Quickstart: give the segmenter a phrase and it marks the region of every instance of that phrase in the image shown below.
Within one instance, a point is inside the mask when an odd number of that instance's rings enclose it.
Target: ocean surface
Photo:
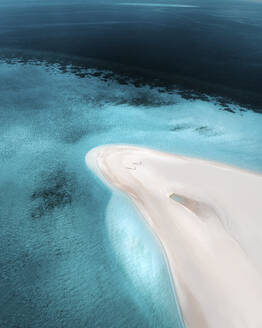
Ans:
[[[260,82],[261,77],[261,21],[262,3],[256,2],[234,1],[227,3],[211,1],[149,2],[115,2],[45,1],[2,1],[0,5],[0,276],[0,327],[7,328],[119,328],[168,328],[180,328],[184,327],[165,257],[157,240],[140,216],[124,195],[111,192],[85,165],[85,154],[95,146],[114,143],[125,143],[151,147],[165,151],[224,162],[255,171],[262,172],[262,126]]]
[[[170,86],[171,83],[203,93],[228,97],[261,111],[262,105],[261,95],[262,75],[262,5],[260,0],[186,0],[177,1],[169,0],[162,1],[81,0],[0,0],[0,46],[15,57],[21,49],[25,55],[25,50],[31,51],[29,57],[32,57],[32,50],[37,51],[43,56],[43,51],[69,55],[72,62],[74,56],[78,57],[83,64],[91,60],[107,62],[106,66],[111,65],[115,70],[124,71],[149,81],[157,79]]]

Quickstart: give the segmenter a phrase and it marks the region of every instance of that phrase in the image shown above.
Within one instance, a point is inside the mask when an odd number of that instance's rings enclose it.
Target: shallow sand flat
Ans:
[[[92,169],[106,182],[123,191],[132,199],[163,245],[169,261],[186,326],[192,328],[212,327],[217,328],[262,328],[262,175],[257,174],[221,164],[202,160],[168,154],[153,150],[131,146],[120,145],[118,146],[104,146],[93,149],[86,155],[86,163]]]

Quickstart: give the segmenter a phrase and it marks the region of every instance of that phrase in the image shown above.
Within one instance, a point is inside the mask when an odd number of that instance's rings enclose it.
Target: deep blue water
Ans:
[[[112,0],[97,1],[83,0],[30,1],[0,0],[0,40],[1,48],[11,50],[15,53],[15,49],[45,52],[53,52],[57,54],[66,54],[79,57],[84,61],[91,58],[106,61],[108,66],[115,65],[120,70],[126,70],[128,66],[130,72],[146,79],[159,78],[167,84],[174,83],[192,89],[219,95],[224,95],[253,106],[253,109],[261,110],[262,106],[261,94],[262,76],[262,5],[260,1],[222,0],[183,0],[175,2],[175,4],[191,5],[196,7],[166,7],[160,4],[174,4],[172,0],[160,1],[133,1],[135,3],[153,4],[158,6],[124,5],[132,1]]]
[[[198,7],[164,7],[153,1],[154,6],[137,6],[110,2],[98,3],[70,1],[2,1],[0,3],[0,56],[0,219],[0,327],[6,328],[127,327],[179,328],[183,326],[164,255],[154,236],[129,202],[121,195],[111,193],[85,166],[84,158],[87,151],[98,145],[112,143],[128,143],[151,147],[166,151],[225,162],[257,171],[262,171],[262,115],[245,107],[259,110],[261,69],[261,27],[259,2],[232,1],[231,5],[222,2],[180,1],[179,3]],[[204,92],[216,84],[220,100],[202,94],[197,86],[202,83]],[[197,95],[188,97],[187,87],[192,87]],[[231,95],[241,106],[222,97]],[[174,88],[172,78],[176,82],[189,79]],[[153,81],[160,76],[163,81]]]

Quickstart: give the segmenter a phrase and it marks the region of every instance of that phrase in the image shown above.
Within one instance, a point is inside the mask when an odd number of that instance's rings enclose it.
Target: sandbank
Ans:
[[[160,240],[168,260],[185,323],[188,328],[262,328],[262,322],[262,175],[219,163],[170,154],[150,149],[124,145],[111,145],[94,148],[86,156],[86,164],[102,179],[112,187],[121,190],[129,196]]]

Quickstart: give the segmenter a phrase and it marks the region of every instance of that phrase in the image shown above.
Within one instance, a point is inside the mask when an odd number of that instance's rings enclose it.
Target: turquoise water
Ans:
[[[98,145],[112,143],[129,143],[156,148],[165,151],[221,161],[258,171],[262,171],[262,115],[229,104],[226,112],[215,99],[201,100],[185,100],[174,91],[170,92],[148,86],[136,87],[131,83],[121,84],[114,79],[104,78],[105,72],[94,75],[92,70],[82,79],[68,69],[62,73],[58,65],[52,65],[41,62],[22,63],[18,62],[8,63],[3,60],[0,64],[0,141],[0,225],[0,269],[0,327],[153,327],[183,327],[179,314],[164,256],[156,240],[128,201],[121,195],[111,193],[85,166],[84,158],[87,151]]]
[[[138,216],[137,211],[127,198],[120,193],[114,192],[107,207],[106,216],[106,223],[109,241],[113,248],[114,254],[124,273],[128,282],[128,286],[133,292],[133,298],[139,310],[144,313],[149,322],[153,313],[159,313],[159,317],[158,322],[154,322],[154,326],[160,326],[183,327],[178,303],[174,296],[175,292],[173,283],[170,278],[167,261],[162,251],[162,247],[159,242],[142,217]]]

